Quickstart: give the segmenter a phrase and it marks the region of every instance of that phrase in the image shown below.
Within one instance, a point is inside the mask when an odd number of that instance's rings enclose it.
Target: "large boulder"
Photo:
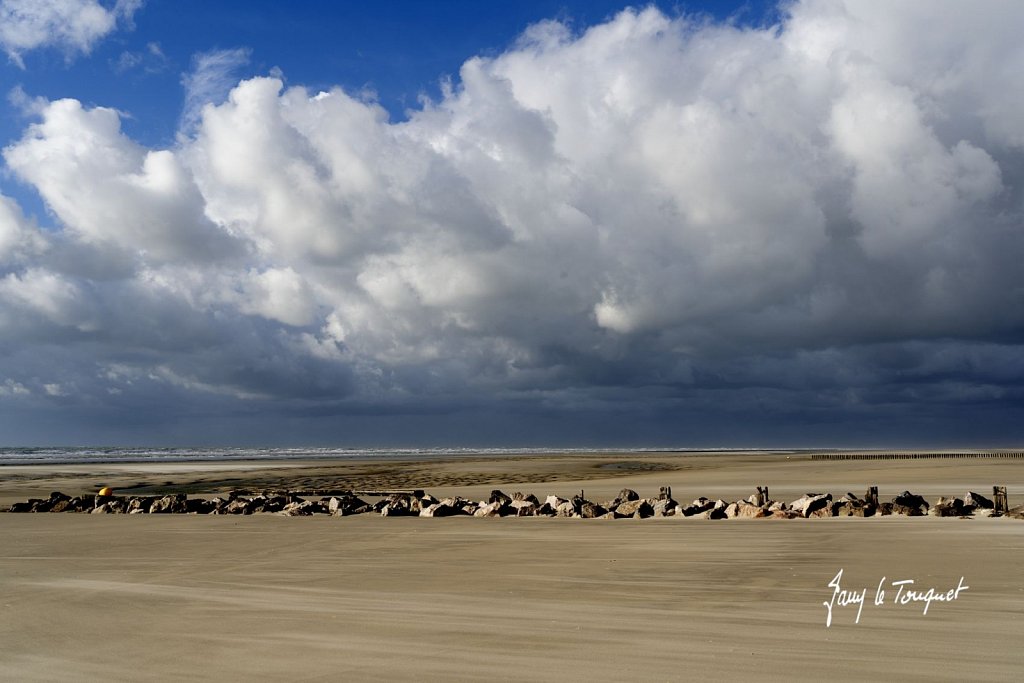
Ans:
[[[515,515],[520,517],[527,516],[534,516],[539,507],[536,499],[531,496],[532,500],[526,499],[513,499],[511,503],[507,506],[512,510],[513,510]]]
[[[536,507],[540,507],[540,502],[538,498],[534,495],[530,493],[518,492],[512,493],[512,502],[518,501],[529,502],[533,503]]]
[[[512,502],[512,498],[500,490],[491,490],[490,496],[487,502],[490,503],[498,503],[501,505],[507,505]]]
[[[187,512],[187,495],[183,493],[178,493],[164,496],[153,501],[150,507],[150,514],[183,513]]]
[[[441,502],[422,508],[419,514],[420,517],[447,517],[464,514],[463,509]]]
[[[220,509],[221,514],[234,514],[243,515],[252,514],[252,510],[248,499],[239,497],[233,497]]]
[[[300,502],[291,502],[285,505],[282,510],[277,513],[288,516],[308,516],[326,512],[326,508],[320,503],[316,501],[304,500]]]
[[[828,500],[824,506],[817,507],[806,516],[809,517],[813,517],[824,518],[836,516],[837,513],[836,504],[833,500]]]
[[[648,518],[654,516],[654,503],[657,501],[651,501],[647,499],[637,499],[624,502],[615,507],[614,512],[621,516],[626,517]]]
[[[216,504],[214,501],[202,498],[191,498],[186,501],[186,508],[187,512],[195,514],[209,514],[216,509]]]
[[[953,498],[940,497],[934,506],[930,508],[928,514],[939,517],[957,517],[964,516],[970,512],[970,509],[965,507],[963,500],[955,497]]]
[[[681,508],[679,512],[684,516],[687,517],[695,516],[699,514],[715,507],[715,502],[705,497],[701,497],[696,499],[689,505]]]
[[[801,515],[806,518],[819,509],[826,508],[833,499],[830,493],[819,494],[817,493],[808,493],[789,504],[788,509]]]
[[[558,511],[559,506],[569,501],[554,495],[549,495],[538,509],[536,513],[538,515],[554,516],[560,514]]]
[[[762,507],[746,501],[740,501],[729,505],[726,509],[726,516],[730,518],[762,518],[766,516],[766,510]]]
[[[994,505],[993,501],[980,494],[973,492],[967,492],[963,500],[965,507],[971,508],[988,509],[994,509]]]
[[[614,500],[619,504],[631,501],[636,501],[640,499],[639,494],[634,490],[627,488],[623,488]]]
[[[675,515],[679,504],[674,500],[670,498],[659,498],[653,505],[653,515],[656,517],[665,517]]]
[[[373,506],[354,495],[348,495],[329,497],[324,504],[326,512],[334,516],[348,516],[373,511]],[[388,501],[387,507],[397,508],[388,514],[400,513],[398,508],[411,509],[411,499],[392,496]]]
[[[393,494],[387,498],[382,500],[380,504],[373,508],[383,516],[408,516],[413,514],[413,506],[414,498],[407,494]],[[333,515],[335,510],[330,510]],[[334,508],[338,509],[337,503]]]
[[[598,518],[608,513],[609,511],[600,505],[589,501],[583,501],[580,505],[578,513],[580,517],[588,519]]]
[[[502,516],[502,510],[512,510],[508,507],[499,499],[492,502],[486,502],[479,505],[473,515],[476,517],[498,517]]]
[[[920,516],[928,514],[929,504],[923,497],[904,491],[892,500],[891,514],[910,516]]]
[[[556,514],[561,517],[572,517],[577,514],[577,510],[572,501],[563,501],[556,506]]]

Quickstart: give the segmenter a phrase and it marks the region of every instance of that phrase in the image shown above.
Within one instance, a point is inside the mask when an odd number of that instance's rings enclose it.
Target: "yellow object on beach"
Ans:
[[[109,487],[104,487],[99,490],[98,495],[101,496],[113,496],[113,490]]]

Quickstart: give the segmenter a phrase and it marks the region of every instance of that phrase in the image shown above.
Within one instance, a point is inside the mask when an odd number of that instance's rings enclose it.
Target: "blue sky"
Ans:
[[[613,2],[213,2],[0,0],[0,443],[699,446],[1016,445],[1024,435],[1024,300],[1018,272],[1024,253],[1023,59],[1015,29],[1024,19],[1019,3],[798,1],[658,3],[633,7]]]

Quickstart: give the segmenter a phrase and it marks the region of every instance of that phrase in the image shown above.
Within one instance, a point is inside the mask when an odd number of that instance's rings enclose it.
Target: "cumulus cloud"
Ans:
[[[192,395],[294,415],[481,411],[542,415],[642,414],[669,434],[725,433],[737,415],[779,436],[793,434],[774,424],[816,423],[822,436],[839,420],[929,428],[941,415],[995,405],[1015,416],[1021,403],[1020,346],[1024,320],[1022,204],[1024,55],[1014,30],[1024,19],[1019,3],[884,3],[807,0],[788,5],[781,26],[751,28],[631,10],[578,34],[556,21],[535,25],[500,56],[469,58],[442,97],[394,123],[374,100],[336,88],[314,93],[270,77],[231,80],[249,54],[238,50],[201,55],[187,78],[182,135],[175,149],[146,149],[121,132],[118,112],[69,100],[45,102],[37,122],[3,152],[8,168],[39,191],[61,227],[45,241],[10,202],[0,202],[0,314],[7,343],[45,337],[64,362],[44,365],[22,355],[10,381],[54,398],[49,386],[76,388],[60,399],[103,395],[103,405],[138,405],[142,397]]]
[[[201,114],[202,108],[207,105],[220,103],[238,82],[237,71],[249,62],[250,52],[248,48],[212,50],[195,55],[193,59],[193,69],[182,76],[182,84],[185,89],[185,101],[182,115],[181,126],[184,131],[192,132]],[[163,56],[158,47],[156,55]]]
[[[130,23],[133,15],[142,4],[142,0],[118,0],[111,6],[105,6],[94,0],[0,0],[0,46],[12,61],[23,67],[22,56],[25,52],[42,47],[56,47],[64,50],[68,57],[81,53],[87,54],[98,41],[116,29],[118,23]]]

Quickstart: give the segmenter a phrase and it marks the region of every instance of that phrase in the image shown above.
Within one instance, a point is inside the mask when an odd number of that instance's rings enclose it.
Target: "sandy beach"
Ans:
[[[1024,584],[1018,567],[1024,555],[1024,522],[1009,519],[903,518],[713,521],[675,518],[636,520],[422,518],[145,515],[1,514],[0,519],[0,581],[4,618],[0,623],[0,669],[8,680],[161,680],[183,676],[200,680],[284,677],[294,680],[349,680],[406,678],[580,680],[719,678],[866,675],[873,679],[935,680],[968,679],[1012,680],[1024,666],[1018,638],[1024,618]],[[0,505],[59,489],[72,494],[108,484],[121,491],[189,490],[190,495],[213,494],[234,486],[419,486],[437,494],[484,498],[491,489],[608,498],[627,485],[646,496],[669,484],[680,501],[703,495],[733,500],[767,484],[774,499],[789,500],[809,491],[858,492],[876,484],[885,500],[906,489],[931,498],[1007,486],[1011,506],[1024,498],[1024,462],[999,459],[823,462],[786,454],[607,454],[396,463],[324,462],[7,467],[0,471]],[[963,578],[964,589],[949,602],[899,604],[897,592],[915,589],[946,595]],[[838,605],[830,585],[840,569],[842,589],[866,594],[864,607]]]

